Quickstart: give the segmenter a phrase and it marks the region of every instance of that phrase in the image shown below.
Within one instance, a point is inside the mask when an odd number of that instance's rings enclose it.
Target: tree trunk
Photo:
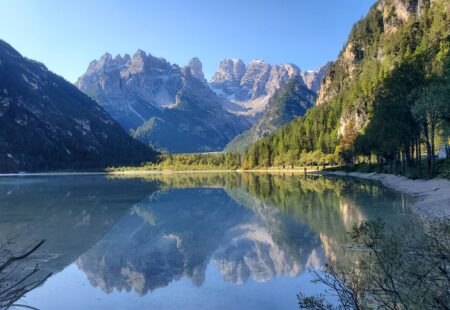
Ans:
[[[431,149],[430,137],[429,136],[428,124],[426,121],[423,127],[424,127],[424,134],[426,147],[427,153],[427,170],[430,175],[431,175],[431,170],[432,166],[431,158],[432,160],[431,154],[432,150]]]
[[[410,166],[410,150],[409,146],[405,146],[403,147],[402,156],[402,166],[403,174],[407,173],[406,172],[406,165]]]
[[[435,173],[435,143],[434,139],[435,135],[435,124],[436,123],[432,122],[431,127],[431,143],[430,147],[431,151],[431,176],[434,177]]]
[[[447,159],[450,158],[450,150],[448,142],[449,141],[449,137],[446,135],[444,135],[445,141],[444,146],[445,144],[446,157]]]
[[[411,144],[408,151],[409,160],[408,165],[410,167],[414,165],[414,161],[415,147],[415,141],[414,138],[411,142]]]
[[[449,138],[446,134],[445,137],[445,144],[446,156],[447,159],[450,158],[450,150],[448,142]]]
[[[420,136],[419,136],[416,142],[416,148],[417,170],[417,175],[420,179],[421,175],[421,151],[420,140]]]

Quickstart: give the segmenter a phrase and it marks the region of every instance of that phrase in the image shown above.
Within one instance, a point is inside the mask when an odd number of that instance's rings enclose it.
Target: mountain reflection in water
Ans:
[[[207,280],[207,270],[210,265],[215,266],[225,283],[245,285],[250,279],[258,283],[268,283],[275,277],[297,277],[310,267],[321,267],[328,259],[349,260],[352,256],[344,250],[349,241],[347,233],[355,222],[381,217],[392,225],[409,217],[403,197],[374,183],[353,180],[281,174],[196,173],[192,174],[151,174],[144,178],[89,176],[0,178],[0,230],[2,240],[16,236],[15,244],[18,249],[24,249],[37,240],[46,239],[44,246],[33,254],[41,259],[41,268],[47,272],[58,273],[73,262],[86,275],[91,285],[107,293],[115,291],[135,291],[140,297],[183,278],[189,279],[194,286],[201,287]]]

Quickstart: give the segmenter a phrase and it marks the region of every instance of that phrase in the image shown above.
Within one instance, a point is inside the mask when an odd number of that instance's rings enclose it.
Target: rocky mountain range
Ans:
[[[319,68],[315,71],[302,71],[301,74],[303,81],[310,90],[317,93],[319,92],[322,81],[326,74],[328,69],[332,63],[333,62],[329,62]]]
[[[178,66],[174,66],[162,59],[147,55],[143,50],[139,50],[131,57],[127,54],[123,56],[118,55],[114,59],[108,52],[99,59],[91,62],[86,72],[75,84],[78,88],[96,100],[128,131],[136,128],[160,112],[160,109],[174,104],[176,95],[182,84],[181,70]]]
[[[91,62],[85,74],[78,79],[75,86],[96,100],[128,131],[136,138],[149,145],[158,149],[171,152],[197,152],[220,151],[235,137],[250,128],[251,124],[260,118],[266,110],[272,97],[290,80],[297,77],[304,87],[316,92],[328,66],[324,66],[317,71],[302,72],[298,67],[292,64],[277,65],[273,66],[261,60],[255,60],[246,65],[239,59],[224,59],[209,83],[205,78],[201,61],[197,58],[192,58],[186,66],[182,67],[138,50],[132,57],[128,55],[112,57],[108,52],[99,59]]]
[[[259,139],[267,136],[275,131],[282,126],[288,123],[297,117],[302,116],[313,106],[316,99],[316,93],[308,88],[301,76],[297,76],[289,80],[287,84],[277,91],[275,95],[271,98],[263,115],[251,128],[235,138],[228,144],[225,150],[235,152],[242,152]],[[313,85],[314,81],[310,78],[309,82]]]
[[[309,71],[303,72],[296,66],[292,64],[272,65],[262,60],[253,60],[246,66],[242,60],[238,59],[225,59],[221,61],[219,68],[211,79],[211,88],[215,91],[217,95],[225,99],[227,103],[226,109],[237,114],[255,117],[257,119],[264,113],[270,102],[270,99],[290,80],[297,77],[301,77],[298,81],[314,92],[319,90],[321,81],[326,73],[329,63],[323,66],[316,71]]]
[[[131,131],[132,135],[145,143],[165,151],[174,152],[202,152],[222,150],[225,145],[232,139],[250,126],[249,122],[244,118],[228,112],[222,107],[226,104],[210,89],[204,77],[201,61],[197,58],[193,58],[185,68],[171,63],[162,58],[158,58],[139,50],[131,57],[127,55],[113,58],[110,54],[105,54],[98,60],[91,62],[87,71],[76,83],[78,88],[99,102],[126,130]]]
[[[132,132],[133,136],[141,141],[157,148],[171,152],[205,152],[222,150],[226,144],[236,136],[249,127],[249,123],[246,119],[228,112],[222,108],[221,101],[210,89],[208,85],[201,80],[194,77],[191,73],[189,67],[181,69],[181,86],[176,96],[174,104],[170,107],[161,109],[158,113]]]
[[[80,91],[73,85],[50,71],[41,63],[25,58],[7,43],[0,40],[0,172],[82,169],[100,168],[113,165],[129,165],[154,160],[156,153],[128,135],[101,106]]]

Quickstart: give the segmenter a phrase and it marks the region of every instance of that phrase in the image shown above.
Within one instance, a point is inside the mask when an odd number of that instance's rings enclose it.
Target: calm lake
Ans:
[[[309,270],[320,268],[328,259],[349,260],[353,254],[346,250],[349,243],[348,233],[354,223],[372,219],[382,218],[388,226],[409,220],[411,215],[406,206],[406,198],[372,182],[349,179],[283,174],[194,173],[190,174],[157,174],[139,178],[96,175],[0,177],[0,234],[2,249],[1,253],[23,254],[42,240],[47,240],[40,248],[0,280],[0,285],[17,282],[38,264],[40,269],[28,280],[37,282],[51,276],[16,303],[43,309],[297,309],[296,295],[300,290],[306,293],[320,292],[323,288],[310,282],[312,276]]]

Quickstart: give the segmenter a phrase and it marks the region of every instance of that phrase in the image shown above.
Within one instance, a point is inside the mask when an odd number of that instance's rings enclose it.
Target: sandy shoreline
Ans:
[[[385,186],[394,190],[405,193],[418,199],[409,207],[418,215],[425,220],[441,219],[445,218],[450,220],[450,180],[441,179],[437,178],[428,180],[414,180],[401,176],[397,176],[388,174],[364,173],[353,172],[349,173],[339,171],[333,172],[322,171],[320,172],[315,172],[316,174],[352,177],[379,181]]]

